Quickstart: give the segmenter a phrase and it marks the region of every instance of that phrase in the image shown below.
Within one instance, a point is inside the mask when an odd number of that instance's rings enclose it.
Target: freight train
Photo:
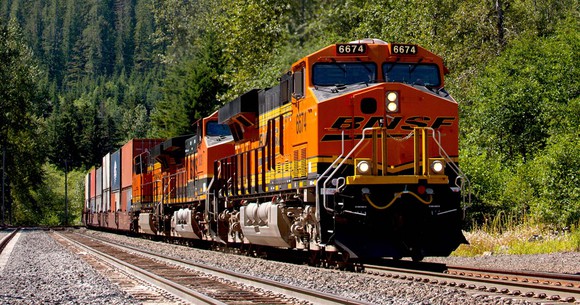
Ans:
[[[220,108],[211,115],[195,122],[195,134],[167,139],[133,139],[117,151],[105,156],[101,167],[92,170],[87,174],[83,222],[89,227],[136,233],[178,240],[198,240],[225,247],[285,251],[291,255],[304,254],[313,262],[332,264],[350,261],[364,261],[387,257],[398,259],[407,256],[418,262],[426,256],[447,256],[461,244],[467,242],[461,230],[466,202],[468,180],[458,166],[458,104],[444,88],[444,77],[448,72],[441,58],[418,45],[389,43],[376,39],[365,39],[325,47],[297,61],[279,78],[279,84],[271,88],[250,90]]]

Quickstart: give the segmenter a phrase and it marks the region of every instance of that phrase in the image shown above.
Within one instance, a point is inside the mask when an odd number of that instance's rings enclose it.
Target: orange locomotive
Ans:
[[[456,164],[458,156],[458,104],[443,88],[446,69],[441,58],[417,45],[389,44],[379,40],[364,40],[345,44],[331,45],[300,60],[281,79],[280,85],[266,90],[249,92],[219,110],[220,123],[228,123],[235,139],[236,155],[217,161],[221,169],[219,179],[226,181],[219,204],[234,215],[239,213],[239,224],[229,230],[253,244],[313,250],[313,254],[324,252],[326,258],[335,252],[342,258],[370,258],[410,256],[419,261],[424,256],[445,256],[466,240],[461,232],[463,213],[461,198],[464,178]]]
[[[152,173],[150,201],[135,205],[135,230],[150,234],[210,240],[232,245],[253,245],[304,250],[315,261],[333,262],[354,259],[366,260],[384,257],[421,259],[425,256],[445,256],[466,241],[461,231],[465,179],[456,163],[458,158],[458,104],[443,88],[446,69],[441,58],[417,45],[387,43],[373,38],[344,44],[331,45],[301,59],[280,80],[280,84],[272,88],[247,92],[198,123],[198,135],[189,140],[197,142],[186,149],[182,138],[168,140],[155,149],[148,167]],[[210,136],[208,123],[215,125],[218,136]],[[146,189],[134,179],[133,189]]]
[[[214,160],[233,154],[234,148],[231,135],[227,126],[217,123],[217,111],[210,116],[202,119],[195,123],[196,131],[194,136],[182,136],[169,139],[157,145],[147,154],[135,158],[135,167],[145,169],[134,175],[133,188],[140,190],[134,193],[135,204],[133,230],[147,234],[207,240],[213,240],[213,235],[209,233],[209,224],[207,212],[208,194],[210,189],[216,191],[218,183],[213,184],[214,170]]]

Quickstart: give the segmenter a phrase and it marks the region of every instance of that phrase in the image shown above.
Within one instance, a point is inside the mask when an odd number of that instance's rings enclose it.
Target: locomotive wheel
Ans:
[[[414,262],[421,262],[424,258],[424,251],[420,248],[415,248],[411,249],[411,257]]]
[[[321,264],[320,257],[320,250],[310,250],[309,257],[309,265],[312,266],[319,266],[320,262]]]
[[[364,265],[360,263],[353,263],[353,270],[354,272],[358,272],[363,273],[365,270]]]
[[[346,252],[339,252],[334,256],[337,257],[336,264],[337,268],[341,270],[352,270],[354,269],[353,264],[350,259],[350,255],[349,253],[345,251]]]
[[[325,259],[323,262],[323,267],[326,268],[332,268],[330,267],[335,265],[334,255],[335,257],[335,252],[326,252],[325,250]]]

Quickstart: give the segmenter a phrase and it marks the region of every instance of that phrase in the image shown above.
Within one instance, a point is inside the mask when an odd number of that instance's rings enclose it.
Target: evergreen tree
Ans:
[[[163,99],[158,102],[152,115],[152,122],[156,135],[162,137],[168,137],[185,134],[189,134],[193,132],[192,124],[197,120],[212,113],[220,104],[216,98],[225,91],[226,87],[220,80],[220,76],[223,72],[223,61],[220,46],[213,33],[207,33],[198,52],[192,58],[174,66],[169,71],[163,87]]]
[[[23,209],[34,213],[39,211],[39,203],[33,198],[33,190],[40,185],[43,177],[40,165],[44,162],[44,155],[41,131],[42,124],[38,117],[40,110],[45,108],[42,91],[38,86],[41,73],[33,59],[31,50],[26,47],[21,32],[20,28],[16,22],[6,22],[0,18],[0,109],[2,109],[0,117],[0,153],[5,152],[6,161],[4,171],[9,174],[8,201],[14,202],[16,209]]]

